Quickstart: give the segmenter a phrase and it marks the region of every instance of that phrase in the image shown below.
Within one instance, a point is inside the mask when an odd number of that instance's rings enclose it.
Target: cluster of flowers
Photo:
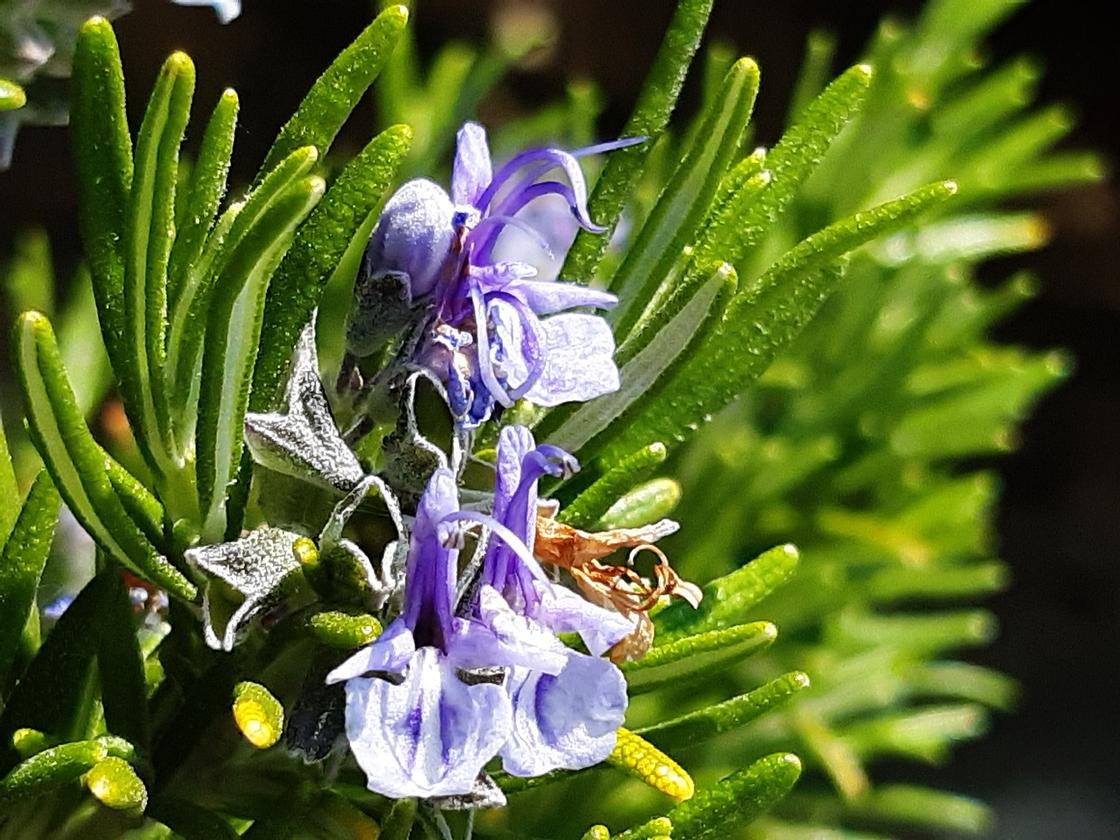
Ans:
[[[615,661],[642,655],[653,637],[647,610],[665,594],[697,600],[697,589],[677,579],[662,557],[652,586],[628,567],[598,562],[620,546],[641,550],[677,527],[668,519],[645,527],[590,534],[555,520],[556,507],[537,498],[541,478],[566,478],[579,468],[573,456],[556,447],[537,443],[528,428],[510,424],[498,433],[494,490],[483,505],[460,505],[459,464],[447,459],[428,472],[412,518],[400,515],[393,489],[382,477],[367,476],[333,423],[318,371],[310,329],[297,352],[285,414],[251,414],[246,421],[246,439],[256,461],[282,472],[311,478],[347,495],[319,540],[320,552],[343,548],[365,568],[368,590],[391,619],[381,636],[328,673],[327,684],[345,684],[345,735],[372,791],[392,797],[469,798],[474,805],[502,801],[483,769],[496,756],[508,774],[534,777],[558,768],[581,769],[610,755],[627,706],[626,685]],[[527,227],[515,214],[541,195],[560,195],[581,227],[600,232],[588,217],[586,185],[575,155],[554,149],[529,149],[493,173],[483,128],[469,123],[459,133],[450,196],[428,179],[407,182],[388,201],[366,251],[347,328],[349,354],[340,383],[358,377],[358,362],[394,339],[397,352],[379,372],[421,373],[440,386],[461,437],[521,397],[544,406],[594,397],[619,387],[610,328],[600,317],[566,309],[613,306],[613,295],[581,286],[537,279],[527,263],[493,261],[495,242],[504,227]],[[198,569],[241,590],[247,597],[223,630],[207,624],[207,638],[215,648],[231,649],[241,626],[266,607],[295,567],[291,548],[298,535],[264,527],[235,543],[191,549],[187,556]],[[372,482],[386,501],[400,532],[399,549],[387,547],[380,571],[340,533]],[[546,573],[540,562],[568,570],[580,593]],[[585,155],[630,144],[622,141],[582,150]],[[474,559],[460,564],[460,554],[473,539]],[[539,180],[554,168],[564,172],[565,181]],[[563,642],[559,634],[575,634],[583,649]]]

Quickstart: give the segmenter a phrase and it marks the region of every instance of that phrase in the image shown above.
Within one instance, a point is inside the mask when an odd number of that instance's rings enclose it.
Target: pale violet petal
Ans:
[[[374,642],[355,653],[327,674],[325,683],[333,684],[361,677],[372,672],[398,673],[404,670],[416,650],[415,643],[412,633],[404,622],[399,618],[389,624]]]
[[[492,586],[482,586],[478,596],[478,620],[459,621],[450,656],[456,665],[465,669],[497,666],[502,667],[521,666],[552,674],[558,674],[566,664],[566,649],[550,630],[538,622],[512,610],[504,598]]]
[[[369,790],[393,798],[469,795],[481,770],[508,739],[511,718],[510,701],[503,687],[489,683],[466,685],[436,648],[425,647],[417,651],[411,660],[404,680],[398,685],[383,679],[353,679],[347,682],[346,733],[355,758],[367,776]]]
[[[603,309],[611,308],[617,304],[617,297],[608,292],[566,282],[524,279],[511,281],[503,289],[508,293],[516,296],[523,301],[538,315],[547,315],[578,307],[588,306]]]
[[[546,587],[539,582],[534,582],[541,600],[532,614],[538,621],[558,633],[574,632],[579,634],[590,652],[599,657],[634,630],[633,622],[619,613],[591,603],[578,594],[561,586]]]
[[[473,122],[466,122],[460,129],[457,135],[456,153],[451,178],[451,196],[455,204],[478,207],[477,203],[492,179],[492,165],[485,130],[481,125]]]
[[[555,676],[516,667],[507,678],[507,688],[511,695],[513,710],[511,734],[501,751],[503,769],[512,775],[526,777],[538,776],[556,769],[582,769],[603,761],[614,748],[617,728],[623,724],[627,702],[625,682],[618,668],[606,660],[570,652],[565,669]]]
[[[597,316],[573,313],[552,316],[541,323],[544,340],[544,369],[540,377],[526,395],[528,400],[542,406],[552,406],[571,401],[586,401],[619,388],[619,375],[613,357],[615,347],[610,328],[604,319]]]

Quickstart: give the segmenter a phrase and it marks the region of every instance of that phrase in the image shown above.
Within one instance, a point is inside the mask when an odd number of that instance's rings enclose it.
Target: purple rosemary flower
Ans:
[[[492,518],[463,511],[457,518],[482,522],[492,533],[483,560],[477,597],[469,607],[470,623],[462,646],[478,652],[501,650],[501,663],[509,667],[504,684],[513,705],[513,728],[500,753],[504,770],[516,776],[535,776],[557,769],[580,769],[603,761],[614,747],[616,730],[622,724],[627,703],[625,682],[618,668],[600,656],[633,630],[625,617],[595,605],[548,579],[531,553],[537,513],[537,483],[545,475],[560,476],[578,469],[578,463],[564,451],[548,445],[536,446],[531,433],[523,427],[505,427],[499,440],[494,508]],[[568,648],[555,637],[560,632],[579,633],[591,656]]]
[[[435,472],[419,504],[410,542],[403,612],[374,643],[353,656],[328,675],[327,683],[346,682],[346,733],[352,750],[373,791],[393,798],[451,796],[470,792],[484,766],[508,739],[511,717],[509,697],[498,683],[461,676],[455,650],[460,621],[452,614],[458,551],[449,545],[446,519],[459,509],[454,475],[444,468]]]
[[[632,630],[628,620],[550,582],[531,553],[539,477],[576,469],[574,459],[555,447],[536,447],[529,431],[517,426],[503,430],[499,446],[497,481],[492,515],[459,509],[453,473],[437,469],[420,501],[410,541],[403,611],[376,641],[328,674],[328,683],[346,682],[346,731],[353,753],[366,773],[370,789],[388,796],[444,797],[471,794],[485,764],[497,754],[510,774],[533,776],[559,768],[579,769],[602,761],[611,751],[626,708],[625,682],[616,666],[599,656]],[[466,528],[480,524],[490,531],[476,585],[455,605],[457,554]],[[558,632],[580,632],[592,656],[570,649],[556,637]]]
[[[604,232],[588,216],[587,187],[577,158],[642,142],[640,138],[606,143],[571,152],[545,147],[524,150],[494,172],[483,127],[469,122],[460,129],[449,194],[433,182],[421,179],[405,183],[388,201],[371,240],[359,279],[347,331],[350,350],[360,356],[372,352],[386,336],[383,329],[403,323],[405,309],[423,305],[428,316],[411,352],[410,365],[432,372],[447,388],[448,401],[460,427],[473,429],[490,417],[496,403],[508,407],[521,397],[543,406],[590,399],[619,387],[613,338],[606,322],[598,316],[566,311],[580,307],[609,308],[617,302],[612,294],[574,284],[536,279],[537,269],[522,261],[495,261],[494,249],[502,232],[513,227],[527,233],[547,252],[546,239],[517,215],[529,204],[544,196],[560,196],[579,225],[590,232]],[[540,180],[554,169],[562,173],[560,179]]]

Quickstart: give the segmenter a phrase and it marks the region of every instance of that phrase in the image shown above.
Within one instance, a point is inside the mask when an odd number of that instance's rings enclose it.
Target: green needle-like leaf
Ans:
[[[653,299],[655,290],[669,272],[680,251],[689,243],[705,215],[732,158],[736,155],[758,91],[759,71],[753,59],[739,59],[726,75],[720,93],[704,120],[697,143],[692,146],[666,186],[610,284],[621,300],[612,314],[616,339],[625,339],[642,313],[642,306]]]
[[[337,57],[313,86],[295,113],[283,127],[268,153],[257,177],[258,182],[282,160],[301,147],[314,146],[325,155],[341,127],[392,54],[409,18],[408,8],[402,4],[387,8]]]
[[[291,185],[243,238],[226,263],[210,309],[202,367],[196,447],[197,480],[204,535],[209,540],[221,539],[226,529],[225,505],[229,484],[236,476],[243,449],[243,426],[260,338],[268,283],[292,241],[296,229],[326,191],[323,179],[313,176]],[[304,155],[310,164],[315,155]]]
[[[769,594],[789,580],[796,570],[800,559],[797,549],[790,544],[771,549],[736,571],[715,580],[703,587],[703,600],[698,608],[678,602],[662,610],[655,618],[657,633],[655,644],[664,645],[683,637],[722,629],[742,623],[746,612]]]
[[[569,252],[559,276],[587,284],[593,279],[612,232],[643,171],[650,152],[664,130],[673,111],[681,88],[706,26],[714,0],[681,0],[640,93],[635,107],[622,132],[623,137],[648,137],[650,142],[613,153],[608,159],[589,201],[590,216],[595,222],[610,229],[606,235],[596,235],[581,231]]]
[[[675,807],[665,816],[672,826],[672,840],[714,840],[727,837],[734,830],[747,825],[772,808],[788,794],[800,776],[802,764],[795,754],[778,753],[758,760],[745,769],[733,774],[710,788],[698,791],[694,798]],[[627,832],[619,836],[619,840],[630,840],[637,836]]]
[[[168,58],[156,82],[138,135],[125,241],[124,305],[130,367],[127,373],[118,370],[118,379],[131,378],[139,404],[126,405],[138,443],[156,474],[167,475],[175,469],[165,370],[167,314],[167,267],[174,235],[174,209],[179,150],[193,97],[195,73],[192,61],[179,51]]]
[[[539,434],[569,451],[580,451],[584,459],[593,456],[610,440],[613,451],[620,449],[617,442],[621,437],[636,438],[628,430],[634,417],[646,413],[646,403],[662,383],[677,378],[679,370],[688,366],[698,348],[703,347],[712,332],[718,330],[726,308],[733,304],[737,285],[737,275],[730,265],[722,264],[708,273],[708,280],[660,331],[620,369],[621,388],[569,412],[563,410],[549,415],[541,425]],[[630,446],[628,453],[657,439],[650,436]],[[567,416],[560,425],[556,427],[557,421]]]
[[[683,680],[694,679],[715,673],[767,648],[778,637],[777,627],[769,622],[755,622],[686,637],[655,647],[639,660],[623,663],[620,667],[626,678],[630,695],[641,693],[670,684],[683,684]]]
[[[732,401],[802,329],[840,278],[835,261],[842,255],[880,235],[897,230],[957,192],[954,182],[939,182],[836,223],[809,237],[781,258],[728,307],[721,322],[678,370],[650,395],[645,410],[624,425],[610,443],[604,459],[610,464],[644,441],[655,440],[680,442],[715,412]]]
[[[0,549],[6,543],[8,536],[20,513],[20,494],[4,428],[2,415],[0,415]]]
[[[77,779],[108,755],[106,748],[99,741],[83,741],[59,745],[45,750],[22,762],[0,781],[0,813],[18,802],[24,802]]]
[[[196,588],[161,555],[131,518],[118,497],[110,476],[110,458],[93,439],[75,402],[49,321],[33,311],[22,316],[15,332],[14,354],[23,392],[31,436],[56,486],[72,512],[102,549],[113,559],[180,598],[193,600]],[[112,471],[124,469],[116,465]]]
[[[119,594],[123,585],[118,570],[108,568],[88,583],[58,620],[12,692],[0,718],[0,772],[6,771],[18,762],[19,756],[12,746],[12,735],[17,729],[28,728],[48,733],[60,740],[84,736],[85,719],[82,714],[90,671],[101,642],[103,612]],[[108,754],[103,751],[98,760]]]
[[[795,196],[805,180],[821,160],[841,130],[863,105],[872,76],[871,67],[858,64],[841,75],[804,109],[798,122],[786,132],[766,157],[766,167],[771,176],[769,184],[745,209],[741,215],[728,215],[723,225],[711,234],[718,240],[732,242],[733,250],[720,252],[720,256],[737,265],[763,235]]]
[[[318,304],[328,280],[340,272],[349,252],[354,251],[359,258],[366,245],[382,200],[411,144],[411,130],[405,125],[396,125],[376,136],[363,151],[345,166],[322,200],[301,227],[268,289],[259,353],[254,374],[252,405],[254,411],[270,411],[283,384],[290,357],[301,332]],[[356,259],[347,274],[356,274]]]
[[[150,728],[143,659],[136,630],[136,620],[132,603],[124,585],[107,588],[98,616],[99,625],[98,670],[101,687],[101,702],[108,730],[146,752],[149,746]]]
[[[231,205],[219,218],[209,236],[201,257],[188,273],[184,286],[172,314],[169,332],[168,366],[174,371],[175,411],[180,423],[179,436],[181,441],[192,432],[198,393],[198,367],[212,312],[211,302],[217,287],[234,255],[240,252],[244,240],[270,209],[274,207],[286,190],[309,173],[318,160],[318,152],[310,146],[295,152],[283,161],[244,199]]]
[[[8,541],[0,553],[0,684],[4,681],[17,656],[22,634],[36,606],[36,592],[50,549],[58,516],[60,499],[46,472],[40,472],[29,492]]]
[[[608,530],[618,528],[635,528],[656,522],[672,513],[681,499],[682,491],[680,484],[676,480],[668,478],[658,478],[640,485],[619,498],[592,526],[592,530]]]
[[[23,89],[16,83],[4,78],[0,77],[0,112],[14,110],[24,107],[26,103],[26,95]]]
[[[89,264],[104,342],[125,399],[132,404],[138,404],[138,397],[126,376],[131,364],[125,339],[124,272],[123,244],[125,237],[126,217],[133,174],[132,146],[126,116],[124,83],[118,46],[111,25],[103,17],[93,17],[80,30],[73,61],[70,120],[77,173],[79,218],[86,258]]]
[[[194,166],[183,221],[176,233],[168,270],[168,305],[173,310],[176,306],[186,277],[200,259],[226,187],[237,124],[239,100],[235,90],[227,89],[223,93],[213,112],[205,130]]]
[[[664,748],[686,747],[744,726],[759,718],[788,701],[791,697],[810,686],[810,678],[802,672],[793,672],[779,677],[748,693],[670,720],[637,730],[640,734]]]
[[[598,479],[571,502],[563,507],[558,515],[560,521],[580,529],[586,529],[593,525],[618,499],[645,479],[666,459],[666,449],[661,443],[653,443],[634,452]]]
[[[240,836],[223,817],[192,802],[182,799],[164,796],[158,796],[152,800],[146,812],[148,816],[171,829],[186,840],[236,840]]]

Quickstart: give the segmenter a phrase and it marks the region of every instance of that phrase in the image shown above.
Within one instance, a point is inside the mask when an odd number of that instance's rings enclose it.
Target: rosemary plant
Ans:
[[[587,86],[488,137],[472,110],[526,45],[475,52],[448,47],[427,71],[417,60],[405,6],[388,5],[323,74],[279,133],[252,183],[225,196],[240,103],[232,90],[215,94],[193,160],[179,157],[195,94],[195,66],[183,52],[167,58],[134,133],[126,120],[123,73],[112,25],[101,16],[81,24],[73,54],[70,108],[84,262],[65,302],[55,304],[47,241],[25,234],[4,283],[17,318],[11,354],[23,408],[6,403],[0,450],[0,837],[582,837],[589,838],[870,837],[899,831],[983,833],[992,820],[984,805],[942,790],[875,780],[881,758],[937,762],[1015,700],[1012,679],[968,663],[963,650],[991,639],[994,619],[975,603],[1007,581],[989,532],[995,482],[974,458],[1006,451],[1029,405],[1063,377],[1065,359],[992,344],[987,329],[1032,292],[1028,277],[985,289],[974,275],[987,256],[1039,247],[1047,231],[1033,213],[1000,209],[1005,200],[1100,177],[1093,156],[1051,149],[1070,128],[1064,112],[1031,106],[1035,69],[1023,61],[988,69],[976,57],[985,33],[1012,9],[1006,0],[934,0],[915,24],[883,23],[861,63],[833,77],[830,38],[812,35],[784,134],[772,146],[754,148],[750,121],[761,71],[717,44],[703,55],[703,103],[691,123],[673,113],[701,41],[713,0],[681,0],[620,139],[595,144],[596,95]],[[372,85],[386,127],[349,161],[330,155],[333,139]],[[22,107],[21,89],[0,80],[0,108]],[[95,546],[85,576],[75,561],[80,534]]]

